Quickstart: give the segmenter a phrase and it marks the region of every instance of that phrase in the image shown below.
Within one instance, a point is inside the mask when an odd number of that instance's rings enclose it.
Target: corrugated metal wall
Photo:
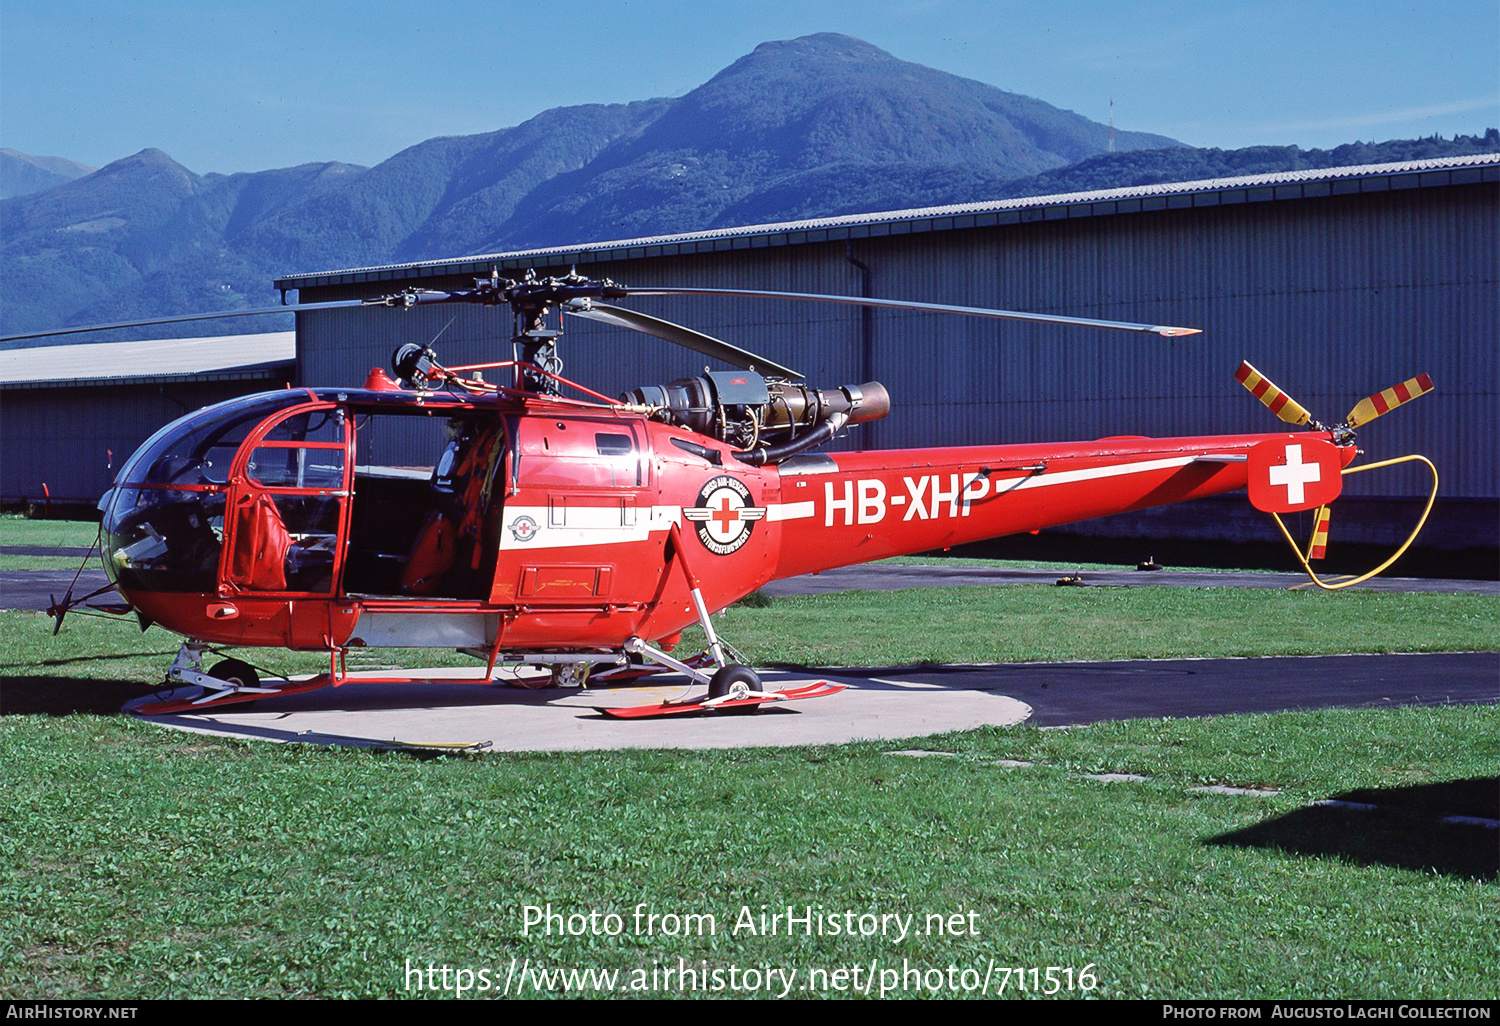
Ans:
[[[54,501],[94,503],[103,493],[124,461],[158,428],[197,408],[240,395],[279,387],[282,383],[267,379],[89,387],[0,389],[0,497],[7,501],[42,499],[44,482]]]
[[[848,252],[872,268],[874,296],[1197,326],[1205,333],[1182,340],[888,311],[875,312],[873,359],[865,366],[858,309],[738,298],[633,298],[629,306],[698,328],[797,368],[821,386],[881,379],[896,400],[890,419],[844,443],[884,447],[1273,430],[1279,423],[1231,379],[1240,359],[1248,359],[1326,422],[1341,420],[1357,399],[1426,370],[1438,391],[1362,430],[1360,444],[1374,458],[1422,451],[1439,462],[1445,497],[1494,501],[1500,493],[1494,449],[1500,387],[1494,350],[1500,306],[1500,194],[1488,183],[1069,219],[852,240]],[[435,338],[441,359],[451,364],[508,358],[509,311],[456,307],[299,314],[302,383],[357,383],[402,342]],[[634,285],[663,284],[859,294],[861,278],[842,241],[579,264],[579,270]],[[565,374],[608,394],[701,371],[703,360],[652,339],[569,319]],[[1424,493],[1416,474],[1385,472],[1349,480],[1353,496],[1406,497]],[[302,302],[371,294],[400,287],[399,282],[303,290]],[[465,279],[424,278],[427,287],[466,287]]]

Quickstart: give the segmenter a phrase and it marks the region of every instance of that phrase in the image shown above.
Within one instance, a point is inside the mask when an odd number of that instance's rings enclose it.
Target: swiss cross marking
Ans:
[[[1302,445],[1289,445],[1286,450],[1286,464],[1270,467],[1269,478],[1272,484],[1287,487],[1289,504],[1299,505],[1304,502],[1306,485],[1321,480],[1321,469],[1317,463],[1303,463]]]
[[[1297,439],[1273,438],[1253,445],[1246,455],[1246,484],[1251,504],[1262,511],[1280,514],[1300,511],[1331,503],[1341,493],[1343,463],[1347,453],[1323,438],[1306,436]]]
[[[726,496],[721,501],[720,507],[712,514],[711,519],[719,525],[721,531],[729,531],[729,525],[738,521],[739,517],[738,509],[730,509],[730,499]]]

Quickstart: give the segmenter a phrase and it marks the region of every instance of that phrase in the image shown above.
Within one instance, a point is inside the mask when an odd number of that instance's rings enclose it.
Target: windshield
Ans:
[[[284,390],[248,396],[207,407],[171,422],[147,440],[123,466],[104,505],[103,532],[105,564],[112,581],[122,588],[180,592],[216,592],[217,574],[224,530],[225,494],[229,470],[238,447],[256,426],[279,409],[309,401],[306,391]]]
[[[240,444],[254,427],[276,410],[308,401],[308,393],[300,390],[283,390],[248,396],[203,408],[168,424],[148,439],[124,465],[116,478],[116,484],[226,484],[231,461]]]

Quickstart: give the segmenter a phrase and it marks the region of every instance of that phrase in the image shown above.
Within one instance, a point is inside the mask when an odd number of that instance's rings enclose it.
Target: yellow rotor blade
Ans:
[[[1429,376],[1424,373],[1402,383],[1365,398],[1355,405],[1347,417],[1348,425],[1353,428],[1369,422],[1397,407],[1432,390],[1434,386]]]
[[[1235,379],[1250,391],[1252,395],[1265,405],[1284,422],[1298,426],[1307,424],[1311,419],[1310,413],[1257,371],[1249,362],[1245,360],[1235,373]]]
[[[1314,529],[1310,542],[1307,557],[1308,561],[1325,558],[1331,517],[1331,507],[1324,505],[1317,509],[1314,520]]]

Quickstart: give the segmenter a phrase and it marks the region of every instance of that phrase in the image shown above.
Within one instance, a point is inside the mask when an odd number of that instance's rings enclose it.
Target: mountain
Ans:
[[[553,109],[515,128],[477,136],[428,140],[398,154],[343,191],[288,210],[250,236],[256,248],[284,253],[296,267],[389,261],[686,230],[795,216],[832,181],[857,204],[899,204],[912,181],[959,172],[966,182],[1012,177],[1063,166],[1106,149],[1108,127],[1036,100],[895,58],[874,46],[846,36],[823,34],[763,45],[680,99]],[[1162,136],[1118,132],[1118,149],[1182,145]]]
[[[158,150],[146,150],[43,192],[0,201],[0,332],[264,304],[272,277],[289,271],[409,260],[908,205],[918,196],[951,194],[1064,167],[1106,150],[1108,127],[1043,102],[905,61],[848,36],[821,34],[762,45],[681,98],[551,109],[517,126],[479,135],[428,139],[371,168],[321,163],[241,175],[196,175]],[[1182,145],[1165,137],[1120,131],[1115,144],[1121,152]],[[226,322],[194,325],[182,331],[235,330]],[[159,327],[133,334],[172,333]]]
[[[804,210],[809,189],[853,175],[864,209],[906,205],[906,183],[929,174],[958,174],[972,180],[1017,177],[1067,165],[1107,149],[1108,127],[1031,98],[898,59],[867,43],[842,35],[822,34],[764,44],[670,105],[640,133],[611,146],[585,168],[550,180],[520,203],[510,220],[461,241],[457,251],[516,247],[607,237],[625,237],[783,219]],[[1117,150],[1182,146],[1164,136],[1117,132]]]
[[[29,155],[7,148],[0,148],[0,200],[48,190],[91,173],[96,169],[62,157]]]
[[[467,250],[476,235],[483,236],[510,219],[518,203],[549,179],[585,168],[613,143],[638,133],[673,102],[668,100],[650,100],[621,105],[587,105],[549,110],[516,127],[479,135],[431,139],[402,151],[339,189],[310,196],[250,226],[236,242],[249,251],[274,255],[280,269],[326,267],[413,259]]]
[[[1303,150],[1295,146],[1255,146],[1232,150],[1212,148],[1185,148],[1094,156],[1069,167],[1024,178],[990,182],[987,190],[992,198],[1002,199],[1302,170],[1408,161],[1484,153],[1500,152],[1500,130],[1491,127],[1483,136],[1430,137],[1374,143],[1355,142],[1330,149]],[[936,202],[963,202],[956,198]]]
[[[274,301],[269,282],[279,274],[953,202],[1500,148],[1500,137],[1354,145],[1326,151],[1267,146],[1231,151],[1194,149],[1162,136],[1118,131],[1108,154],[1108,127],[1038,100],[908,62],[848,36],[822,34],[763,44],[684,97],[550,109],[517,126],[477,135],[428,139],[371,168],[341,163],[316,163],[255,173],[198,175],[152,148],[92,171],[62,161],[82,175],[42,191],[0,200],[0,333],[264,305]],[[222,321],[136,329],[125,338],[244,331],[248,321]]]
[[[268,303],[268,282],[277,257],[235,244],[246,228],[366,172],[366,168],[338,163],[312,164],[258,173],[196,175],[159,150],[147,149],[55,189],[0,202],[0,295],[4,296],[3,323],[5,332],[177,313],[239,308]],[[233,332],[234,325],[215,322],[197,327]]]

